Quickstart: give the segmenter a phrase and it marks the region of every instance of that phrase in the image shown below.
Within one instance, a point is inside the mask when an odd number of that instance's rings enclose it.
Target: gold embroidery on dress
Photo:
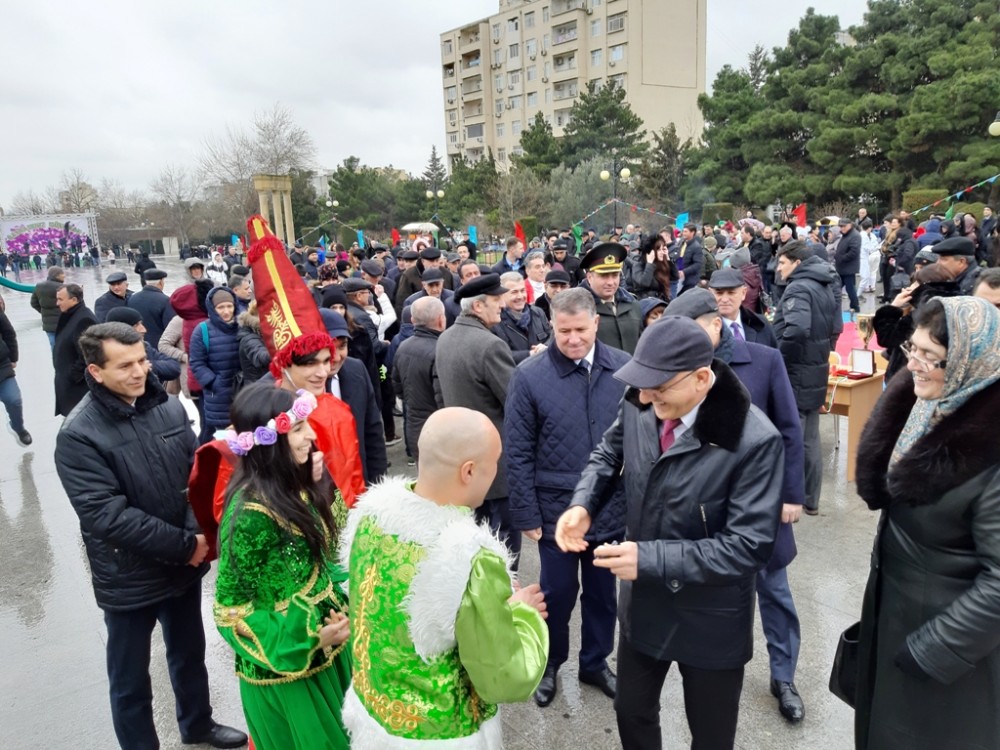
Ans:
[[[353,646],[354,666],[353,685],[356,692],[363,700],[369,711],[375,714],[383,724],[397,733],[414,731],[425,718],[421,715],[418,706],[398,700],[390,700],[388,696],[377,692],[371,683],[369,672],[371,668],[370,653],[371,631],[367,616],[368,608],[374,600],[374,591],[378,572],[375,566],[370,566],[363,579],[357,602],[354,606],[355,616],[352,624],[354,632]]]

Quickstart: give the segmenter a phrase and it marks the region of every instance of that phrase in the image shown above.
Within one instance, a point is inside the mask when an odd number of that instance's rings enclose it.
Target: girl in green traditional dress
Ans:
[[[214,611],[218,630],[235,651],[244,712],[256,750],[316,750],[349,748],[340,712],[351,674],[348,641],[347,598],[343,590],[346,573],[337,563],[337,493],[312,442],[315,436],[306,419],[316,405],[315,397],[301,389],[296,395],[269,385],[256,384],[242,390],[232,405],[233,428],[225,435],[231,450],[242,458],[230,484],[219,536],[219,565]]]

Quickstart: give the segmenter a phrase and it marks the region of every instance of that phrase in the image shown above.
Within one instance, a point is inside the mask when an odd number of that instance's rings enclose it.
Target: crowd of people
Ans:
[[[52,346],[57,413],[66,417],[57,439],[56,468],[80,521],[98,603],[105,614],[113,725],[122,748],[156,747],[148,666],[153,625],[161,623],[183,740],[238,748],[248,735],[213,720],[205,669],[200,580],[216,558],[215,624],[233,650],[248,732],[256,748],[330,748],[501,747],[498,704],[532,699],[543,709],[556,699],[570,654],[569,623],[579,597],[582,627],[576,679],[613,699],[622,744],[626,748],[660,748],[660,692],[669,667],[677,663],[694,747],[733,748],[746,663],[752,658],[754,610],[760,611],[777,711],[792,724],[807,716],[795,679],[802,632],[786,570],[797,554],[792,524],[819,512],[823,458],[818,419],[827,395],[830,356],[845,322],[882,281],[874,328],[889,361],[888,390],[867,426],[858,464],[858,493],[882,518],[864,611],[856,703],[858,748],[945,747],[959,734],[969,747],[1000,743],[992,697],[1000,666],[994,541],[1000,466],[987,430],[1000,372],[1000,269],[993,269],[996,224],[893,216],[876,230],[863,213],[814,228],[744,221],[650,232],[629,224],[606,239],[555,231],[526,243],[511,237],[493,264],[468,240],[443,249],[424,236],[403,247],[287,248],[254,216],[250,249],[185,258],[183,282],[167,295],[165,270],[141,268],[142,290],[131,293],[126,272],[113,271],[92,313],[61,267],[53,267],[32,298]],[[24,430],[9,391],[18,354],[0,316],[0,394],[15,434]],[[522,540],[537,544],[541,580],[517,583]],[[401,440],[410,467],[390,467],[387,448]],[[198,405],[197,434],[176,394]],[[617,633],[617,673],[609,664]]]

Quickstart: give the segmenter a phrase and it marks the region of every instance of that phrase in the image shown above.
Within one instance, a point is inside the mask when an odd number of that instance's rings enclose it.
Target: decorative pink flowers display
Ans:
[[[256,445],[270,446],[276,443],[279,434],[287,434],[293,427],[296,422],[306,419],[317,406],[317,401],[315,396],[307,391],[300,389],[292,406],[288,411],[278,414],[265,425],[256,428],[252,431],[247,431],[238,433],[231,429],[226,431],[224,438],[229,448],[235,455],[244,456]]]

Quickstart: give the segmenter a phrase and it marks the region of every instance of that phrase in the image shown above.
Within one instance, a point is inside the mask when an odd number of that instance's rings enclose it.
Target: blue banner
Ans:
[[[675,224],[676,228],[682,228],[684,224],[689,223],[689,212],[685,212],[678,215]]]
[[[468,229],[468,239],[474,244],[478,245],[478,233],[476,225],[470,225]]]
[[[364,235],[363,230],[357,230],[357,240],[359,247],[364,248],[365,246]]]

